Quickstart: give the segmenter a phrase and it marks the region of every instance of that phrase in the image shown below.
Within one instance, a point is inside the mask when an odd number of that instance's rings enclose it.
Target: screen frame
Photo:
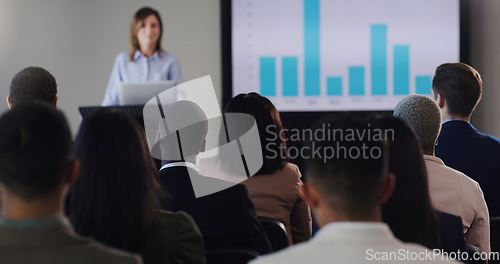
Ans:
[[[232,0],[220,0],[221,26],[221,38],[222,70],[221,68],[222,76],[222,101],[224,107],[233,96],[232,81],[232,4]],[[460,61],[465,63],[470,64],[470,0],[459,0],[459,37]],[[339,112],[337,111],[321,111],[319,112],[309,112],[314,116],[320,113],[324,113]],[[352,112],[366,112],[372,113],[375,111],[349,111]],[[298,112],[283,111],[279,113],[298,113]],[[305,113],[310,111],[302,111],[299,113]],[[382,112],[389,112],[387,111],[379,111]]]

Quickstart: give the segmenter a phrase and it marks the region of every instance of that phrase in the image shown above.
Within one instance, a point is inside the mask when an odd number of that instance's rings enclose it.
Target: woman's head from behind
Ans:
[[[157,51],[161,50],[161,40],[163,28],[161,18],[159,14],[156,10],[149,7],[143,7],[136,12],[131,23],[130,32],[130,47],[131,51],[130,55],[132,59],[137,50],[141,51],[147,48],[147,46],[154,47],[154,50]]]
[[[70,190],[70,217],[77,231],[85,235],[91,236],[100,241],[124,249],[135,249],[139,232],[143,232],[142,228],[152,221],[153,210],[159,208],[158,196],[160,192],[160,188],[156,178],[155,166],[149,152],[145,134],[142,128],[133,118],[118,110],[109,108],[105,108],[95,112],[84,119],[75,141],[75,155],[81,162],[80,177]]]
[[[226,113],[244,113],[252,115],[255,118],[258,129],[260,139],[263,158],[263,165],[257,174],[269,174],[281,170],[289,159],[284,132],[279,113],[270,100],[256,93],[250,93],[246,94],[240,94],[230,100],[223,111]]]
[[[390,147],[389,151],[390,155],[389,169],[395,176],[395,185],[393,193],[389,200],[382,206],[384,222],[388,223],[395,235],[403,241],[419,243],[431,248],[436,248],[438,243],[435,227],[435,214],[431,204],[428,186],[427,174],[425,165],[417,137],[411,127],[402,119],[390,116],[379,118],[376,123],[388,136]]]

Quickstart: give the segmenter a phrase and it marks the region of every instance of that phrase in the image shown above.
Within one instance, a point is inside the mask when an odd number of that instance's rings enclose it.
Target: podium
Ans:
[[[103,108],[112,108],[117,109],[124,112],[128,114],[138,121],[140,125],[144,128],[144,122],[143,111],[144,105],[128,105],[124,106],[82,106],[78,108],[82,118],[83,119],[87,116],[96,111]]]
[[[125,106],[82,106],[78,108],[83,120],[85,117],[98,110],[104,108],[112,108],[117,109],[126,113],[133,117],[134,119],[138,121],[140,125],[144,128],[144,122],[143,111],[144,105],[129,105]],[[156,166],[157,171],[161,166],[161,160],[157,159],[153,157],[153,160]]]

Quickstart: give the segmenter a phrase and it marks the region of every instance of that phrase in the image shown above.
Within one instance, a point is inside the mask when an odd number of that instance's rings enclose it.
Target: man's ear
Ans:
[[[80,163],[79,160],[75,159],[69,161],[67,166],[64,178],[64,183],[71,185],[72,184],[78,179],[80,167]]]
[[[312,185],[307,183],[303,183],[300,187],[300,192],[301,196],[303,199],[312,209],[317,208],[320,202],[320,196],[318,192]]]
[[[391,196],[394,190],[395,184],[395,177],[393,173],[389,173],[385,179],[383,185],[381,194],[380,199],[380,203],[382,204],[386,202]]]
[[[56,95],[55,94],[52,100],[51,99],[51,104],[55,106],[57,105],[58,100],[58,96]]]
[[[7,95],[6,100],[8,104],[9,110],[13,109],[12,108],[11,100],[10,99],[10,95]]]
[[[206,149],[206,139],[203,139],[203,140],[200,146],[200,152],[204,152]]]
[[[437,96],[437,100],[436,100],[439,107],[442,109],[446,106],[446,102],[445,98],[442,94],[438,93]]]

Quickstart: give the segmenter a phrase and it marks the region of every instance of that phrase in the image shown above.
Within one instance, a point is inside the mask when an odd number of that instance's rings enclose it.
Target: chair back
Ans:
[[[263,228],[264,229],[269,240],[270,241],[274,251],[280,250],[289,246],[287,234],[284,224],[278,220],[269,218],[259,217],[259,220]]]
[[[491,252],[500,252],[500,217],[490,217],[490,240]],[[489,263],[492,264],[500,263],[500,260],[490,260]]]
[[[468,244],[466,246],[469,259],[468,263],[471,264],[488,264],[488,261],[480,259],[480,258],[476,259],[475,260],[473,256],[476,254],[476,258],[478,257],[481,252],[478,248],[472,245]],[[467,263],[466,261],[465,263]]]

